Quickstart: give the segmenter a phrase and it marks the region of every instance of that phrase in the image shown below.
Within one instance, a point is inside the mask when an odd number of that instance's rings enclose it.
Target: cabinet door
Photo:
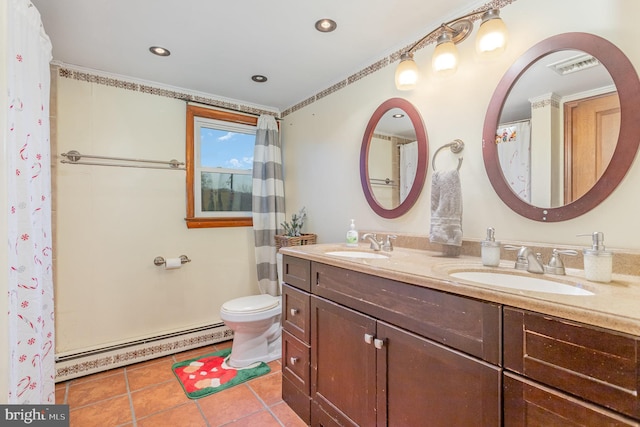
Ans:
[[[514,374],[504,372],[504,427],[536,427],[540,426],[551,427],[605,426],[609,427],[630,426],[638,426],[638,423],[607,410],[555,390],[525,379]]]
[[[311,300],[311,364],[312,368],[311,391],[312,398],[322,411],[342,425],[374,426],[376,422],[376,350],[374,346],[365,342],[365,335],[375,336],[375,319],[312,295]]]
[[[377,336],[384,341],[383,351],[378,352],[378,374],[379,384],[378,395],[379,425],[400,426],[427,426],[431,427],[470,426],[488,427],[500,425],[501,403],[501,373],[499,368],[383,322],[377,322]],[[386,406],[386,425],[384,410]]]

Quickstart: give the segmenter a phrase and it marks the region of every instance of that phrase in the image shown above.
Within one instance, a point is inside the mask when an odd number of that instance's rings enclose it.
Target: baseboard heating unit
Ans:
[[[95,349],[68,354],[57,355],[55,364],[56,376],[55,382],[60,382],[87,375],[152,359],[177,353],[233,339],[233,332],[222,323],[218,323],[160,335]]]

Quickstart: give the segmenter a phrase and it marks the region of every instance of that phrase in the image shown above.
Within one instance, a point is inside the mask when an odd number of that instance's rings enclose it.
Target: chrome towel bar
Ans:
[[[75,150],[72,150],[66,153],[61,153],[62,156],[69,160],[62,159],[60,163],[86,165],[110,166],[140,168],[186,170],[182,167],[185,163],[174,159],[167,161],[128,158],[104,156],[82,154]],[[169,167],[151,166],[146,165],[126,164],[99,162],[91,162],[81,161],[82,158],[96,159],[111,160],[125,162],[162,164],[170,166]]]

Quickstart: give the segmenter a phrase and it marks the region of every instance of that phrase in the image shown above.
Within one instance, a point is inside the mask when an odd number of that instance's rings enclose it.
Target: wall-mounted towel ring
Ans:
[[[459,139],[455,139],[455,140],[438,148],[434,154],[432,160],[432,167],[433,171],[436,171],[435,162],[436,157],[441,150],[445,148],[450,148],[451,153],[457,154],[461,152],[464,148],[464,142]],[[458,163],[457,170],[459,171],[462,164],[463,158],[461,155],[458,159]]]

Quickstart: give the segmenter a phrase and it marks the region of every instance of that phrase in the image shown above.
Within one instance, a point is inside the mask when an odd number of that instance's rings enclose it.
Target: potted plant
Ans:
[[[312,233],[302,233],[302,228],[307,217],[306,208],[302,207],[297,213],[292,214],[291,222],[286,221],[280,224],[284,228],[284,233],[280,235],[275,235],[276,245],[277,249],[284,246],[294,246],[310,244],[315,244],[316,242],[317,235]]]

